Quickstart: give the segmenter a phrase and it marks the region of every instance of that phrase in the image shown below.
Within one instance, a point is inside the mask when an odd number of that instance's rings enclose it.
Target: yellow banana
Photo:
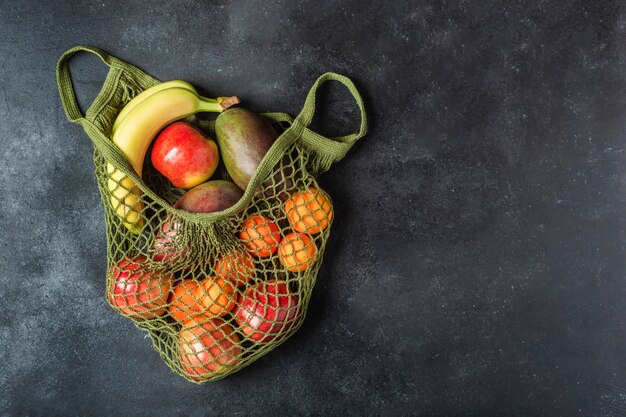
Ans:
[[[127,106],[132,104],[135,99],[140,99],[138,104],[134,104],[120,122],[112,136],[112,140],[120,149],[131,164],[136,173],[141,177],[145,154],[150,144],[159,131],[169,124],[175,121],[199,112],[221,112],[232,105],[240,101],[235,97],[221,97],[217,99],[207,99],[186,88],[176,87],[169,87],[140,98],[141,94],[132,100]],[[110,199],[111,205],[126,227],[135,234],[139,234],[145,224],[145,219],[142,213],[145,204],[141,201],[142,193],[133,180],[114,168],[111,164],[107,164],[108,182],[108,188],[111,194]]]
[[[169,81],[163,82],[145,90],[136,96],[126,105],[122,109],[115,120],[112,129],[112,135],[115,132],[122,121],[130,111],[136,107],[148,97],[157,92],[168,88],[177,87],[187,89],[196,93],[197,93],[192,84],[182,80],[173,80]]]

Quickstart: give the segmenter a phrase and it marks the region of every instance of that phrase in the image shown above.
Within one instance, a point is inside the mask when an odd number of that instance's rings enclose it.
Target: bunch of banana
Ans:
[[[112,140],[124,154],[137,174],[141,177],[145,155],[151,142],[164,127],[175,121],[199,112],[220,112],[239,102],[238,97],[222,97],[211,99],[199,96],[191,84],[178,80],[158,84],[144,91],[131,100],[122,110],[115,121],[112,130]],[[133,180],[111,165],[107,163],[108,184],[111,205],[126,227],[135,234],[139,234],[146,223],[142,213],[145,204],[141,201],[142,193]]]

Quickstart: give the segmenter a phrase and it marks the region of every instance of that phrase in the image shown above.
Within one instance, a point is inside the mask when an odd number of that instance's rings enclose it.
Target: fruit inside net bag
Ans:
[[[148,333],[161,358],[175,373],[197,384],[220,379],[245,367],[288,339],[302,325],[334,218],[332,199],[316,182],[316,177],[341,159],[368,129],[362,99],[352,82],[341,74],[327,73],[318,78],[310,90],[300,114],[295,118],[283,113],[265,113],[260,116],[236,107],[223,112],[238,101],[233,97],[210,99],[200,97],[192,86],[180,81],[163,83],[131,65],[94,47],[78,46],[67,51],[60,59],[56,71],[62,103],[69,121],[80,124],[94,144],[94,166],[106,220],[107,254],[106,299],[112,307]],[[149,145],[164,126],[182,119],[208,138],[216,137],[224,165],[209,175],[211,179],[188,191],[174,186],[176,169],[166,178],[167,167],[157,170],[147,154]],[[317,87],[330,80],[341,82],[350,91],[361,114],[358,133],[339,137],[326,137],[308,128],[314,114]],[[68,67],[68,59],[79,51],[91,52],[111,67],[99,95],[83,116],[77,104]],[[216,122],[193,114],[206,111],[220,113]]]

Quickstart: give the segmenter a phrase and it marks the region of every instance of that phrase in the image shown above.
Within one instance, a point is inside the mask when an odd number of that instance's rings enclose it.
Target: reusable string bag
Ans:
[[[143,176],[139,177],[123,154],[110,139],[113,123],[121,110],[135,95],[160,82],[136,67],[93,47],[77,46],[62,54],[57,66],[57,80],[62,104],[69,120],[82,126],[93,142],[95,172],[106,219],[107,257],[106,298],[111,306],[149,334],[155,348],[172,371],[192,382],[199,383],[220,379],[241,369],[266,354],[289,338],[303,322],[333,220],[332,202],[314,178],[344,157],[346,153],[367,131],[366,116],[362,100],[353,83],[342,75],[327,73],[318,78],[310,90],[301,112],[295,119],[284,113],[263,113],[280,134],[263,159],[239,202],[224,211],[212,213],[193,213],[173,208],[173,203],[186,191],[175,187],[151,166],[150,158],[146,158]],[[315,111],[315,101],[317,88],[330,79],[346,86],[355,99],[361,118],[358,133],[340,137],[324,137],[308,128]],[[96,54],[110,69],[101,90],[83,117],[77,104],[67,61],[80,50]],[[125,186],[107,170],[108,163],[133,180],[140,203],[135,206],[142,220],[134,234],[113,208],[109,181],[117,181],[119,187]],[[214,139],[213,122],[191,116],[193,123]]]

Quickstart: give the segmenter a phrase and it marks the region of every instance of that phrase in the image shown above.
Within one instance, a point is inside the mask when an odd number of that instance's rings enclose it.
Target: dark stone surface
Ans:
[[[626,16],[619,0],[575,1],[353,1],[210,2],[42,1],[4,1],[0,7],[1,219],[0,247],[0,414],[54,416],[257,415],[586,416],[624,415],[626,408],[626,313],[625,246]],[[102,207],[92,172],[92,145],[80,127],[68,124],[59,103],[54,74],[55,62],[63,51],[79,42],[98,46],[162,79],[183,78],[216,94],[237,93],[252,109],[297,112],[316,76],[330,69],[351,76],[366,94],[372,132],[320,181],[335,200],[337,219],[304,328],[286,344],[248,368],[220,382],[197,387],[170,372],[143,333],[108,307],[103,296],[106,253]],[[106,70],[97,59],[80,54],[72,64],[82,103],[88,104],[100,87]],[[340,130],[354,129],[354,112],[344,91],[328,96],[327,104],[339,111],[322,119]]]

